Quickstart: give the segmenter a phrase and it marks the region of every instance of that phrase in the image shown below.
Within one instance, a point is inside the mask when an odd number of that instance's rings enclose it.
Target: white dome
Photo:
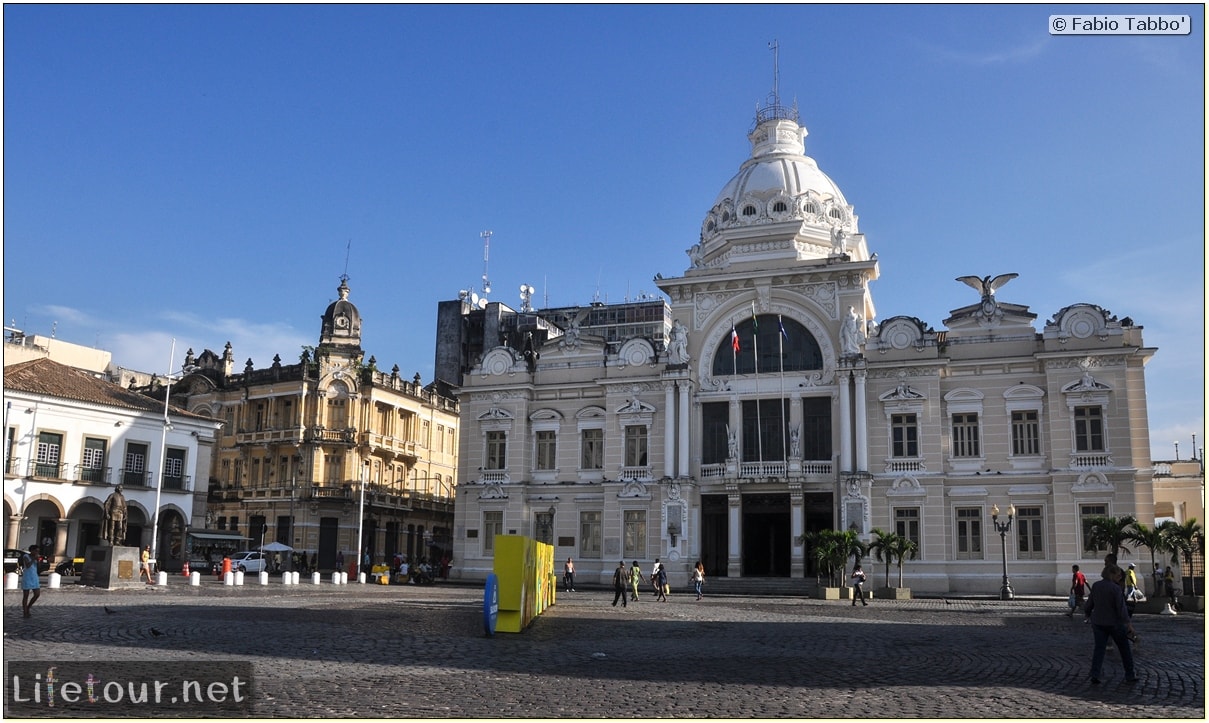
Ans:
[[[804,154],[805,128],[798,123],[796,113],[777,106],[770,106],[766,118],[757,117],[757,127],[748,135],[752,148],[751,156],[725,185],[717,196],[702,226],[702,240],[707,242],[726,229],[752,225],[797,221],[820,230],[838,228],[849,234],[857,234],[856,217],[837,185],[819,169],[816,161]]]

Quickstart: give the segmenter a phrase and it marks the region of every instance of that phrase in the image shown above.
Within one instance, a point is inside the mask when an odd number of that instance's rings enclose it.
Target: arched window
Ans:
[[[743,215],[748,217],[756,215],[757,211],[756,207],[753,205],[745,205],[742,211]]]
[[[772,208],[775,213],[784,213],[789,209],[784,201],[777,201]]]
[[[738,337],[739,351],[735,353],[731,334],[726,334],[714,353],[712,373],[715,377],[739,374],[752,374],[756,372],[755,355],[758,351],[760,374],[812,370],[821,370],[823,366],[822,355],[819,345],[811,333],[795,320],[774,315],[759,315],[754,324],[750,316],[734,326]]]

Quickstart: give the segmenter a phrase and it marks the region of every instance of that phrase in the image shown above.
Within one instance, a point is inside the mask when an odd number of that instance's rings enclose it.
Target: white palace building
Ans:
[[[958,304],[939,329],[909,314],[877,317],[870,287],[881,269],[842,190],[803,151],[806,132],[794,110],[775,103],[759,110],[750,138],[751,153],[709,206],[683,275],[655,279],[667,299],[540,310],[466,298],[439,304],[436,375],[457,390],[461,416],[453,575],[479,579],[491,572],[494,534],[526,534],[555,545],[556,560],[575,559],[578,579],[606,584],[618,561],[666,562],[674,585],[682,585],[698,559],[712,578],[816,578],[802,535],[822,529],[855,530],[868,542],[875,527],[909,537],[919,545],[918,558],[906,561],[904,585],[919,592],[998,592],[1003,554],[991,510],[1016,512],[1005,546],[1016,593],[1065,594],[1072,563],[1094,569],[1104,553],[1084,549],[1085,519],[1128,514],[1153,524],[1156,507],[1155,473],[1149,454],[1144,366],[1156,350],[1144,345],[1141,327],[1092,303],[1072,303],[1041,321],[1027,306],[1009,301],[1013,274],[962,278],[974,291],[953,285]]]

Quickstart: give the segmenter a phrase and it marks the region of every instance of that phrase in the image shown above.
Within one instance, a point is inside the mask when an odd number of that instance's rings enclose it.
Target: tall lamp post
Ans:
[[[167,383],[166,387],[160,452],[159,477],[155,490],[155,500],[153,514],[153,525],[150,556],[152,560],[157,560],[158,546],[158,532],[160,513],[161,494],[166,470],[167,454],[167,434],[173,428],[169,416],[169,402],[172,383],[174,379],[171,370],[175,352],[175,339],[173,337],[170,350],[169,371],[166,376]],[[196,365],[182,366],[182,374],[187,374],[197,369]]]
[[[998,519],[999,513],[999,507],[995,504],[992,508],[992,519],[994,527],[1001,537],[1002,561],[1002,583],[1000,594],[1000,600],[1009,600],[1013,598],[1013,593],[1008,576],[1006,548],[1006,536],[1011,527],[1012,520],[1015,514],[1014,505],[1010,505],[1006,522],[1001,523]]]

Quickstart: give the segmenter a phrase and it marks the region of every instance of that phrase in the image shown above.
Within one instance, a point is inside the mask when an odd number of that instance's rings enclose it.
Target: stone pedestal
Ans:
[[[83,585],[111,589],[142,586],[139,573],[139,548],[122,546],[89,546],[86,551],[84,564],[79,583]]]

